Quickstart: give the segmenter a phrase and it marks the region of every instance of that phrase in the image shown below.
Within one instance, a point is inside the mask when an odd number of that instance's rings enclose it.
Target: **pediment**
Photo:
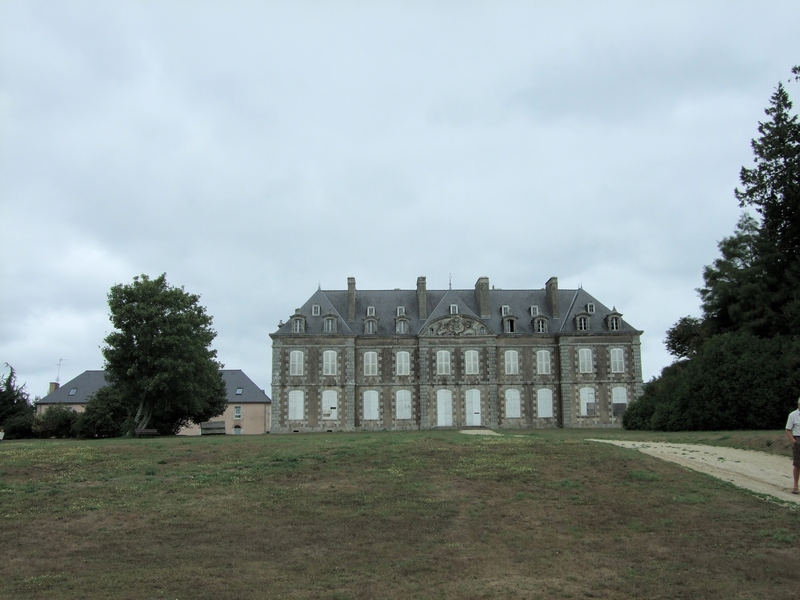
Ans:
[[[424,329],[420,334],[421,337],[461,337],[487,335],[488,331],[486,324],[479,320],[463,315],[459,314],[445,316],[425,325]]]

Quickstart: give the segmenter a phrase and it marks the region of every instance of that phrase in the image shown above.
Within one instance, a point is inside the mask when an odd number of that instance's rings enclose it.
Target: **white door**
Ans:
[[[322,420],[337,420],[338,412],[338,393],[334,390],[325,390],[322,394]]]
[[[452,394],[450,390],[437,390],[437,426],[452,426]]]
[[[480,391],[476,389],[470,389],[466,391],[465,414],[465,422],[467,426],[481,426],[481,412]]]

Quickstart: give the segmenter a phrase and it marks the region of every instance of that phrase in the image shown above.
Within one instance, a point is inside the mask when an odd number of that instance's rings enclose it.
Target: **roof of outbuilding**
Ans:
[[[40,400],[39,404],[85,404],[91,396],[108,383],[106,379],[106,372],[102,370],[89,370],[80,374]],[[226,397],[229,404],[258,403],[271,403],[271,400],[264,390],[260,389],[242,370],[222,369],[221,373],[226,387]],[[237,394],[238,389],[242,389],[241,393]]]

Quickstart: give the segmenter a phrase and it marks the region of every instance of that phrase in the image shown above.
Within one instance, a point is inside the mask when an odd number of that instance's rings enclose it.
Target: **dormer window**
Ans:
[[[337,322],[335,317],[329,316],[324,319],[323,328],[324,333],[335,333],[337,330]]]
[[[576,326],[578,331],[589,331],[589,317],[582,315],[576,318]]]
[[[509,315],[510,311],[510,309],[508,305],[503,305],[501,308],[501,312],[502,316],[506,316]]]
[[[503,329],[504,333],[516,333],[516,319],[509,317],[503,319]]]
[[[530,313],[532,317],[535,317],[539,314],[539,310],[538,306],[534,305],[533,304],[530,308]]]
[[[77,388],[71,388],[68,395],[71,396],[75,396],[77,392]]]
[[[547,319],[539,317],[534,320],[534,331],[537,333],[547,333]]]
[[[312,316],[320,316],[320,305],[316,304],[312,306]]]
[[[242,387],[238,387],[237,389],[236,387],[235,395],[242,395],[243,393],[243,389]]]
[[[595,312],[595,307],[594,303],[590,303],[592,302],[588,303],[586,307],[587,313],[592,314],[596,313]]]
[[[304,333],[305,320],[302,318],[292,318],[292,333]]]
[[[378,326],[377,319],[372,318],[365,320],[364,330],[365,334],[373,334],[377,333]]]
[[[398,306],[397,309],[397,315],[398,317],[406,315],[405,314],[405,308],[402,306]]]
[[[455,315],[458,314],[458,305],[456,304],[451,304],[450,307],[450,313],[451,315]]]
[[[608,321],[610,331],[619,331],[620,329],[620,321],[619,317],[615,316],[611,316]]]
[[[373,306],[368,306],[367,309],[367,316],[375,316],[375,307]]]
[[[396,323],[396,334],[407,334],[409,330],[408,321],[404,319],[398,319]]]

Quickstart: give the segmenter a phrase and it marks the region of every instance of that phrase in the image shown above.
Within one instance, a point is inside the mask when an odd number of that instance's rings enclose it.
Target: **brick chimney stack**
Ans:
[[[423,319],[427,319],[427,302],[426,281],[426,277],[420,276],[417,280],[417,297],[419,318]]]
[[[475,285],[475,292],[481,318],[489,318],[491,315],[490,302],[489,277],[479,277]]]
[[[558,281],[557,277],[551,277],[546,284],[546,297],[549,307],[554,318],[560,318],[558,300]]]
[[[347,319],[351,322],[355,320],[356,300],[356,282],[354,277],[348,277],[348,314]]]

